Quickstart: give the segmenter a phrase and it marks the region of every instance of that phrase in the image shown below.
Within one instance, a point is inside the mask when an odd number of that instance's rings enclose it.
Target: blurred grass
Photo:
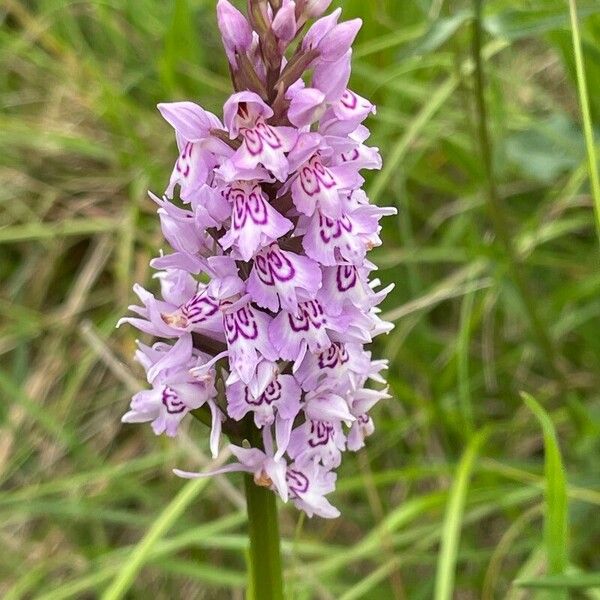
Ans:
[[[509,255],[486,211],[486,168],[478,138],[471,41],[473,9],[465,0],[393,0],[343,0],[346,17],[361,16],[365,22],[356,47],[353,87],[379,104],[370,126],[385,159],[383,172],[368,175],[367,190],[378,203],[398,206],[399,216],[384,223],[384,246],[373,252],[382,280],[397,283],[383,310],[397,327],[375,350],[389,358],[393,399],[377,409],[377,430],[364,454],[345,458],[334,500],[344,515],[334,522],[309,521],[297,528],[298,512],[282,508],[287,591],[297,600],[316,598],[432,599],[438,572],[438,598],[545,598],[568,589],[572,598],[599,598],[600,484],[600,274],[590,181],[590,133],[600,122],[600,9],[595,1],[576,2],[582,55],[576,62],[567,0],[487,0],[482,15],[485,122],[491,142],[494,184],[515,255]],[[0,595],[4,598],[99,598],[123,568],[137,576],[128,594],[132,598],[242,598],[246,545],[240,478],[211,480],[198,499],[145,546],[138,546],[186,484],[171,475],[171,468],[206,466],[207,435],[195,422],[178,441],[156,439],[148,429],[122,426],[118,421],[141,374],[131,364],[135,332],[112,329],[130,301],[132,281],[151,282],[148,261],[162,247],[158,223],[144,190],[164,188],[175,152],[171,131],[153,108],[158,101],[191,98],[218,113],[230,86],[215,24],[213,0],[129,1],[4,0],[0,7],[0,397]],[[553,366],[538,343],[513,275],[517,261],[541,328],[554,350]],[[584,136],[580,113],[582,72],[587,80],[589,126]],[[518,395],[522,390],[536,398],[535,419]],[[484,428],[490,437],[474,456],[475,432]]]

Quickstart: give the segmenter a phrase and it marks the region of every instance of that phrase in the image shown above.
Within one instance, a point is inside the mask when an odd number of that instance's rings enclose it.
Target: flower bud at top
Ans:
[[[293,39],[296,34],[297,30],[295,14],[295,2],[292,0],[284,0],[282,5],[272,22],[272,28],[274,33],[280,44],[284,46],[283,50]]]
[[[303,24],[307,19],[320,17],[330,5],[332,0],[299,0],[297,3],[297,18],[299,22]]]
[[[228,59],[232,65],[237,66],[237,62],[235,56],[236,52],[241,53],[249,50],[252,43],[252,31],[248,22],[242,13],[235,8],[228,0],[219,0],[217,7],[217,16],[219,29],[221,34]]]
[[[302,49],[305,50],[316,49],[325,36],[336,26],[342,10],[338,8],[329,15],[318,20],[312,25],[306,34],[302,42]]]
[[[336,61],[346,54],[350,48],[358,32],[362,25],[362,19],[354,19],[337,25],[327,33],[319,43],[317,48],[320,52],[320,58],[327,62],[332,62]]]

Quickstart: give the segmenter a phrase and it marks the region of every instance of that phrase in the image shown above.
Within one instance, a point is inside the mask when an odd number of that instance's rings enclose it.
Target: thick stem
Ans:
[[[248,516],[248,529],[250,541],[250,572],[252,596],[248,596],[248,600],[283,600],[283,588],[280,549],[280,542],[276,498],[275,494],[267,488],[256,485],[252,475],[245,475],[245,486]]]

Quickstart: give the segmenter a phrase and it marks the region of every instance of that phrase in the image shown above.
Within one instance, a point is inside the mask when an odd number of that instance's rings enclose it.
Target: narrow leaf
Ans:
[[[538,420],[542,428],[544,441],[545,455],[545,463],[544,470],[546,487],[545,488],[545,497],[544,534],[549,575],[559,575],[564,573],[568,565],[567,552],[568,527],[567,522],[567,503],[566,480],[559,446],[554,426],[548,414],[536,400],[530,395],[522,392],[521,395],[525,403]],[[556,597],[564,597],[560,593]]]
[[[451,600],[453,593],[457,556],[464,510],[470,479],[479,449],[486,435],[485,430],[473,436],[459,463],[449,495],[442,531],[441,544],[437,567],[434,600]]]

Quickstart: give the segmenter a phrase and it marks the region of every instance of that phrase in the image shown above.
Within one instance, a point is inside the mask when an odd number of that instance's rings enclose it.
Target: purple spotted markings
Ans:
[[[194,150],[194,145],[190,142],[186,142],[182,151],[179,157],[176,162],[175,168],[177,172],[186,178],[190,175],[192,155]]]

